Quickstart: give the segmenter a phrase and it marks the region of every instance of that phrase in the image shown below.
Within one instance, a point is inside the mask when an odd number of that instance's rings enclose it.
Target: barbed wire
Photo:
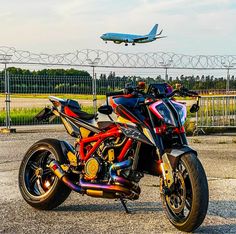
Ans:
[[[195,56],[165,52],[141,53],[125,53],[109,51],[87,49],[81,50],[77,50],[74,52],[58,54],[52,54],[40,53],[40,54],[29,52],[31,51],[18,50],[13,47],[0,46],[0,63],[5,64],[22,64],[55,65],[78,66],[114,67],[121,68],[157,68],[190,69],[236,69],[236,55],[195,55]]]

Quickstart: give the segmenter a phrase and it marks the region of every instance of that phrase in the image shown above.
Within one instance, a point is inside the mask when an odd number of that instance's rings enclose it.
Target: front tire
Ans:
[[[28,204],[37,209],[44,210],[50,210],[58,206],[66,200],[72,190],[62,183],[47,166],[48,162],[53,159],[57,160],[62,164],[67,162],[67,160],[63,153],[61,149],[60,141],[55,139],[44,139],[37,142],[31,146],[25,155],[21,164],[19,172],[19,188],[22,195],[24,199]]]
[[[181,157],[177,166],[175,170],[174,169],[175,186],[174,190],[169,194],[167,195],[163,193],[163,181],[161,178],[161,195],[163,207],[165,211],[167,217],[172,224],[179,230],[187,232],[191,232],[200,226],[204,220],[207,212],[208,207],[209,195],[207,179],[203,168],[200,162],[196,155],[189,153],[191,154],[185,154]]]

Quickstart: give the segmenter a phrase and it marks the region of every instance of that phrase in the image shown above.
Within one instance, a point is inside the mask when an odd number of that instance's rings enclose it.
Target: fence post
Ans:
[[[92,68],[93,75],[92,78],[92,86],[93,102],[93,109],[95,115],[97,111],[97,95],[96,80],[95,67],[99,62],[102,59],[98,57],[96,57],[93,61],[89,58],[85,59]]]
[[[10,101],[11,103],[10,96],[10,79],[9,72],[7,70],[7,65],[6,60],[4,64],[4,68],[5,86],[5,109],[6,113],[5,118],[5,128],[1,129],[1,132],[5,133],[9,133],[16,132],[16,129],[12,129],[11,126],[10,108]]]
[[[10,117],[10,88],[9,73],[7,71],[7,66],[5,62],[5,69],[4,73],[5,77],[5,100],[6,114],[5,119],[6,129],[10,129],[10,120],[11,122]]]
[[[92,87],[93,91],[93,109],[95,115],[97,111],[97,94],[96,79],[96,73],[94,71],[94,65],[93,68],[93,78],[92,83],[93,89]]]

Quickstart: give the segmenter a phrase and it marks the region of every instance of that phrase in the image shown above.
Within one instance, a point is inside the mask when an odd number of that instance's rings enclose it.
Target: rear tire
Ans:
[[[44,139],[37,142],[31,146],[25,155],[21,164],[19,172],[19,188],[22,195],[24,199],[28,204],[37,209],[44,210],[50,210],[58,206],[66,200],[72,190],[62,183],[46,165],[51,159],[55,159],[62,164],[67,162],[67,160],[63,153],[61,149],[60,141],[55,139]]]
[[[179,163],[175,171],[175,181],[176,187],[174,191],[169,195],[164,195],[162,192],[162,186],[161,187],[161,195],[163,207],[165,211],[167,217],[172,224],[179,230],[187,232],[191,232],[200,226],[204,220],[207,212],[208,207],[209,195],[207,179],[203,168],[201,163],[197,157],[193,154],[186,154],[180,157]],[[161,178],[161,185],[163,186],[163,182]]]

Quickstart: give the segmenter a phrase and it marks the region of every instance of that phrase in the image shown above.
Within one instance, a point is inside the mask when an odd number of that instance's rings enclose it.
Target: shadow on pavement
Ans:
[[[77,212],[86,211],[84,212],[89,211],[94,212],[101,211],[119,212],[124,211],[124,209],[121,203],[117,201],[116,203],[100,204],[91,204],[71,205],[63,205],[55,209],[55,211],[69,211],[67,212],[74,211],[79,211]],[[131,201],[126,204],[131,213],[134,212],[162,212],[162,207],[161,203],[157,202],[133,202]]]
[[[234,224],[230,224],[216,225],[212,224],[214,225],[209,225],[203,226],[197,229],[196,232],[197,233],[205,233],[210,234],[208,233],[215,234],[230,233],[235,234],[236,232],[236,223]]]
[[[208,215],[212,215],[217,216],[224,218],[236,218],[236,201],[226,201],[218,200],[214,201],[214,200],[209,202]],[[235,224],[236,226],[236,223]]]

